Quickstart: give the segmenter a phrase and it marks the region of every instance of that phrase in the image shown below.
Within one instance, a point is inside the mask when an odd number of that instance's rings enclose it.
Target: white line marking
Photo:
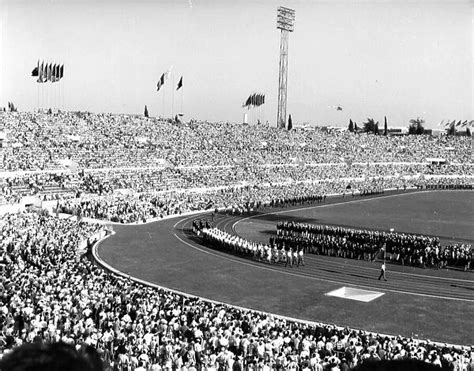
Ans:
[[[317,277],[307,276],[263,266],[258,265],[249,263],[234,259],[207,251],[193,244],[187,242],[182,239],[174,232],[174,235],[179,241],[192,248],[209,255],[215,256],[220,258],[256,268],[285,274],[297,277],[320,281],[330,282],[331,283],[347,285],[364,288],[383,290],[390,292],[413,295],[418,296],[460,301],[470,302],[474,302],[474,299],[453,298],[453,297],[442,296],[404,291],[392,289],[382,289],[378,287],[356,284],[348,283],[345,281],[341,281],[325,279]]]
[[[388,198],[393,197],[404,196],[409,195],[407,194],[397,194],[391,195],[383,196],[367,199],[340,202],[329,204],[318,205],[312,206],[305,208],[300,208],[288,210],[284,210],[255,215],[254,215],[240,219],[233,224],[231,228],[235,231],[236,225],[245,220],[256,218],[263,216],[290,213],[294,211],[298,211],[317,208],[322,207],[329,207],[334,205],[338,205],[350,203],[365,202],[382,198]],[[391,274],[394,273],[401,275],[405,275],[417,277],[429,277],[438,280],[456,281],[461,282],[474,283],[474,280],[469,280],[453,278],[443,277],[436,277],[414,273],[393,271],[390,271]],[[348,264],[346,266],[355,267],[360,267],[356,265]],[[365,267],[368,269],[374,270],[378,270],[378,268]],[[416,192],[411,192],[409,194],[413,194]]]
[[[401,275],[407,275],[416,277],[429,278],[433,278],[434,281],[440,280],[455,281],[463,282],[468,283],[474,283],[474,280],[469,280],[454,278],[433,276],[407,272],[403,272],[391,270],[387,270],[387,273],[393,274],[394,273]],[[379,268],[365,267],[351,264],[347,264],[347,258],[343,258],[346,259],[344,262],[344,267],[362,268],[375,271],[379,271],[381,269]],[[343,263],[336,262],[329,260],[325,260],[325,263],[330,263],[334,267],[339,268],[338,264],[342,264]],[[312,260],[310,257],[308,260]]]
[[[158,289],[162,289],[187,297],[198,298],[205,301],[216,304],[223,304],[231,307],[250,312],[261,313],[261,314],[273,316],[295,322],[319,326],[321,327],[326,326],[331,326],[336,329],[343,330],[343,327],[332,324],[331,325],[327,323],[301,319],[300,318],[285,316],[280,314],[244,307],[229,303],[187,293],[177,290],[159,285],[155,283],[137,278],[115,268],[103,260],[99,255],[98,248],[99,243],[111,236],[107,236],[102,240],[100,240],[95,243],[92,249],[92,253],[97,262],[104,268],[112,272],[117,275],[143,285]],[[375,334],[381,336],[395,337],[397,335],[388,335],[376,332],[365,331],[368,334]],[[441,343],[433,342],[440,346],[446,343]],[[358,329],[355,327],[351,327],[351,329]],[[115,231],[111,234],[114,235]]]
[[[262,216],[280,214],[289,213],[294,211],[298,211],[310,209],[321,208],[344,204],[355,203],[366,202],[376,200],[383,198],[389,198],[396,197],[405,196],[409,194],[413,194],[416,192],[412,192],[404,194],[399,194],[380,196],[372,198],[338,202],[327,204],[318,204],[318,205],[299,208],[288,210],[284,210],[256,215],[251,216],[241,219],[233,224],[232,228],[234,228],[236,224],[240,223],[242,221]]]

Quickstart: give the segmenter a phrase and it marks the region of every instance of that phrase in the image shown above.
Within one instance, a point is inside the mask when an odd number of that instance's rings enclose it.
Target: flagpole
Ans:
[[[165,89],[163,89],[162,102],[162,116],[164,120],[165,117]]]
[[[171,74],[172,80],[172,85],[171,83],[172,93],[172,97],[171,114],[171,118],[173,121],[174,105],[174,73]]]
[[[261,124],[261,105],[259,105],[258,108],[258,117],[257,124]]]

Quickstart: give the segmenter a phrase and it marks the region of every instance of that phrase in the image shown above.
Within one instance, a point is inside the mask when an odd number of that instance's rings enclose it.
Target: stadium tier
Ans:
[[[0,201],[2,213],[0,217],[0,353],[6,361],[13,349],[30,342],[63,342],[79,347],[85,343],[97,349],[107,369],[118,370],[244,370],[347,370],[367,360],[416,359],[442,367],[464,370],[474,366],[474,347],[450,346],[407,337],[386,335],[330,325],[303,322],[210,301],[165,289],[150,287],[119,276],[98,266],[91,254],[93,244],[112,233],[107,223],[142,223],[191,212],[225,210],[233,214],[250,213],[258,209],[322,203],[328,195],[375,196],[389,189],[471,189],[474,183],[470,138],[449,136],[433,137],[429,135],[389,136],[324,131],[320,129],[284,131],[275,128],[195,121],[180,123],[136,116],[105,114],[0,112]],[[295,248],[290,265],[304,265],[303,252],[364,259],[384,246],[395,261],[416,261],[420,254],[404,254],[395,239],[416,244],[416,251],[439,248],[439,240],[392,235],[368,252],[339,248],[348,242],[348,235],[362,235],[363,231],[297,224],[282,224],[268,245],[252,243],[209,225],[195,229],[213,248],[250,256],[253,260],[287,264],[288,257],[278,252],[301,238],[308,240],[304,249]],[[330,246],[318,243],[329,230],[334,236]],[[425,263],[440,268],[444,266],[430,254]],[[460,246],[452,244],[441,251],[456,251]]]

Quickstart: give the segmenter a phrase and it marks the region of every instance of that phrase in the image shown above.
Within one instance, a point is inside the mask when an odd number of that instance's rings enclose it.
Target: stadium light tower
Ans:
[[[280,50],[279,75],[278,108],[277,117],[277,128],[286,129],[287,92],[288,55],[288,48],[289,32],[294,32],[295,14],[295,10],[280,6],[277,10],[277,29],[281,29]]]

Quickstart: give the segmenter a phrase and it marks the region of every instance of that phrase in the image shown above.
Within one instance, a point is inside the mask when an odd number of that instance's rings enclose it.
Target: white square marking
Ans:
[[[380,292],[361,289],[348,287],[339,288],[324,295],[338,297],[346,299],[355,300],[365,302],[370,302],[385,294]]]

